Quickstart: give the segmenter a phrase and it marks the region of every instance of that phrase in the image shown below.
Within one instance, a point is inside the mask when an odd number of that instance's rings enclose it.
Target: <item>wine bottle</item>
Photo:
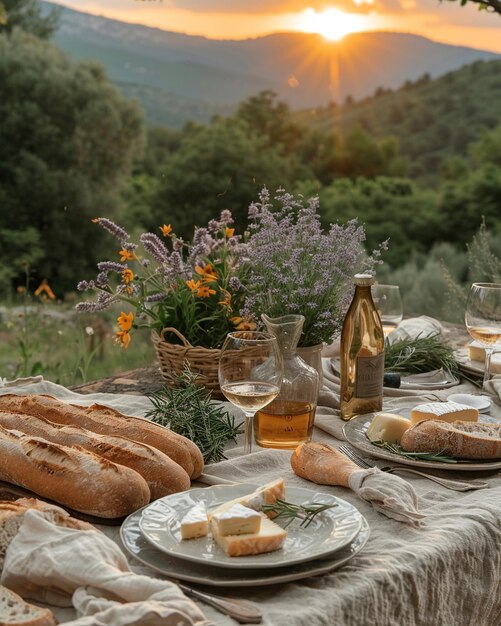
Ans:
[[[369,274],[356,274],[354,278],[355,288],[354,296],[344,321],[341,336],[341,416],[343,420],[348,420],[355,416],[381,410],[383,397],[384,355],[384,334],[380,318],[371,295],[371,285],[375,282],[375,277]]]

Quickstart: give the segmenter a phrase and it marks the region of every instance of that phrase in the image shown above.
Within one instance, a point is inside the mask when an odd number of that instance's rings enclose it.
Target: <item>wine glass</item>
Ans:
[[[253,331],[236,331],[228,334],[222,347],[219,365],[219,382],[222,392],[229,401],[244,411],[245,417],[245,433],[244,454],[250,453],[252,444],[252,427],[254,414],[273,400],[279,394],[283,373],[283,364],[276,338],[268,333]]]
[[[377,284],[372,287],[372,298],[380,316],[385,337],[395,330],[403,318],[403,305],[398,285],[389,285]]]
[[[483,383],[484,387],[489,378],[490,364],[493,350],[495,346],[501,339],[501,284],[495,283],[473,283],[471,287],[466,306],[465,321],[467,329],[471,337],[483,345],[485,349],[485,369]]]

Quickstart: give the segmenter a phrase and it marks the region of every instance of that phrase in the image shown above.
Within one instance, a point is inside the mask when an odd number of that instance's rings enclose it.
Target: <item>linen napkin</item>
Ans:
[[[78,617],[66,626],[158,626],[207,626],[211,624],[192,601],[186,598],[179,588],[171,582],[136,574],[130,571],[126,558],[117,545],[98,530],[81,530],[58,526],[42,511],[28,510],[18,532],[7,549],[1,581],[6,586],[22,596],[57,606],[75,606]]]
[[[426,516],[418,511],[418,498],[412,485],[399,477],[383,472],[377,468],[373,468],[365,470],[355,471],[349,477],[349,486],[357,495],[368,502],[378,511],[388,517],[418,527]]]

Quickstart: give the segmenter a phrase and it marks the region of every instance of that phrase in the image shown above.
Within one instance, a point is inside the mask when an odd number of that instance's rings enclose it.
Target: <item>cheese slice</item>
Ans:
[[[218,532],[221,536],[234,535],[239,535],[251,533],[256,533],[260,531],[262,517],[260,513],[239,503],[237,503],[227,509],[218,512],[212,515],[212,523],[218,526]]]
[[[182,518],[180,527],[181,537],[184,540],[202,537],[208,535],[208,517],[204,501],[199,503],[190,509],[186,515]]]
[[[475,340],[468,345],[468,349],[469,357],[471,361],[478,361],[483,363],[485,360],[485,349],[483,345],[479,342]]]
[[[472,422],[477,422],[479,413],[477,409],[470,406],[452,402],[431,402],[433,403],[422,404],[415,407],[411,411],[411,417],[410,421],[412,425],[425,420],[439,420],[451,423],[457,420]]]
[[[212,516],[211,523],[211,529],[213,537],[216,542],[225,552],[228,556],[232,557],[254,555],[271,552],[280,549],[283,545],[287,536],[287,532],[268,518],[264,513],[261,513],[261,526],[259,532],[239,535],[228,535],[224,536],[220,534],[219,526]]]
[[[222,511],[224,511],[236,504],[240,504],[256,511],[261,511],[263,504],[274,504],[277,499],[285,499],[285,485],[282,477],[259,488],[250,494],[232,500],[221,505],[209,513],[209,518]],[[270,512],[267,517],[273,518],[276,514]]]
[[[403,434],[411,425],[409,420],[402,416],[395,414],[381,412],[375,415],[366,433],[368,438],[372,442],[377,441],[381,441],[389,443],[400,443],[400,440]]]

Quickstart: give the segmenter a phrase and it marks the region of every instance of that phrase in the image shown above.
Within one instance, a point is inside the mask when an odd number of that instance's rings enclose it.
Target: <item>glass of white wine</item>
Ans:
[[[495,283],[474,283],[471,287],[466,306],[465,321],[467,329],[471,337],[483,345],[485,349],[485,368],[483,384],[485,385],[489,378],[491,356],[496,344],[501,341],[501,284]]]
[[[385,337],[389,335],[392,331],[396,329],[403,318],[403,304],[398,285],[393,285],[375,284],[371,290],[372,298],[380,316]]]
[[[245,433],[244,454],[250,453],[252,445],[252,429],[254,414],[272,401],[279,393],[283,375],[283,364],[276,338],[270,334],[256,331],[237,331],[228,334],[222,348],[219,364],[219,382],[222,392],[230,402],[244,411],[245,417]]]

